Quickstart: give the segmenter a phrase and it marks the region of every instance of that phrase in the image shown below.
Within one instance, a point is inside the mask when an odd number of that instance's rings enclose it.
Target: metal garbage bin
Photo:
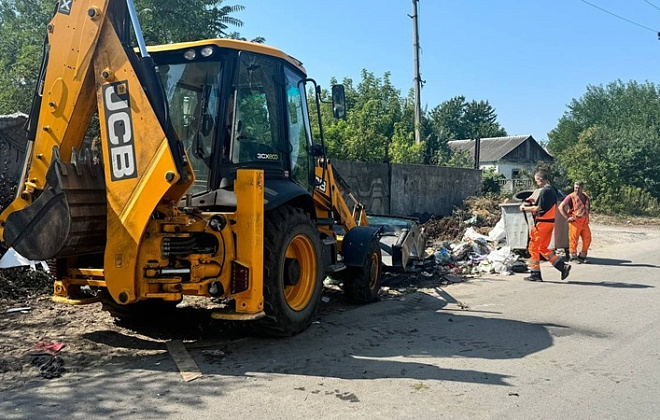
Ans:
[[[569,249],[568,223],[566,218],[557,210],[555,216],[555,223],[552,241],[549,247],[551,249],[557,250],[558,249]],[[557,206],[562,203],[560,200],[557,204]]]
[[[504,221],[507,244],[511,249],[527,249],[529,234],[534,223],[532,214],[520,212],[520,202],[500,204]],[[552,239],[549,248],[552,249],[566,249],[569,247],[568,234],[568,224],[566,218],[565,219],[557,209],[555,217],[555,225]]]
[[[523,213],[520,209],[520,202],[515,203],[510,203],[500,204],[502,212],[502,216],[504,223],[507,245],[512,249],[527,249],[529,234],[533,225],[533,218],[528,214]]]

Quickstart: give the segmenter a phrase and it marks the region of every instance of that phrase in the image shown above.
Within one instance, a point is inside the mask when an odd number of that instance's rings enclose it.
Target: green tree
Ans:
[[[0,4],[0,114],[6,114],[20,111],[25,112],[29,111],[38,76],[44,41],[46,24],[52,17],[55,3],[51,0],[3,0]]]
[[[431,110],[430,114],[431,124],[435,132],[448,139],[467,139],[506,136],[506,132],[497,121],[497,115],[494,109],[488,101],[478,101],[474,100],[467,102],[465,96],[458,96],[442,103]]]
[[[244,22],[230,15],[245,9],[243,5],[223,5],[224,0],[136,0],[136,7],[146,42],[150,44],[161,44],[190,41],[213,38],[225,38],[229,35],[227,31],[230,26],[242,27]]]
[[[432,152],[428,148],[433,146],[433,141],[435,138],[432,134],[432,128],[424,110],[421,115],[421,124],[420,131],[422,140],[420,144],[415,144],[414,123],[414,91],[411,89],[406,99],[402,101],[402,110],[401,119],[394,126],[394,133],[390,144],[389,155],[389,161],[396,163],[419,164],[427,164],[434,163],[431,158]]]
[[[391,83],[389,73],[385,73],[382,79],[377,77],[372,73],[363,69],[361,82],[355,88],[351,79],[344,79],[348,112],[346,120],[333,120],[330,106],[322,106],[321,112],[323,116],[324,129],[329,155],[339,159],[356,160],[368,162],[380,162],[391,161],[391,148],[395,131],[402,129],[397,124],[401,123],[403,112],[403,104],[400,93]],[[315,121],[316,110],[315,104],[312,108],[312,120]],[[310,103],[314,104],[313,91],[309,96]],[[323,91],[323,98],[329,98],[328,91]],[[318,140],[319,132],[316,126],[314,135]],[[337,83],[334,78],[331,83]]]
[[[359,84],[355,88],[351,79],[344,80],[348,113],[346,120],[333,120],[330,106],[323,106],[321,110],[326,142],[330,157],[376,162],[408,163],[462,166],[472,167],[471,162],[463,156],[452,156],[446,141],[457,138],[490,137],[507,135],[498,122],[495,111],[488,101],[475,101],[467,102],[463,96],[453,98],[434,108],[430,113],[423,109],[420,129],[422,141],[416,145],[414,138],[414,100],[412,88],[405,99],[391,83],[389,72],[380,79],[365,69]],[[312,106],[312,120],[315,121],[314,91],[309,91],[308,98]],[[315,138],[319,138],[319,129],[315,127]],[[328,91],[323,91],[323,97],[328,98]],[[333,77],[331,84],[337,83]]]
[[[447,160],[443,165],[451,167],[470,168],[474,168],[474,159],[469,151],[462,151],[452,152]]]
[[[230,32],[226,37],[230,39],[232,39],[244,41],[249,41],[238,32]],[[249,40],[250,42],[262,44],[266,42],[265,38],[260,36],[255,38],[251,40]]]
[[[548,148],[552,153],[559,154],[577,143],[580,134],[591,127],[598,126],[612,130],[636,127],[660,127],[660,91],[655,84],[648,82],[641,84],[635,81],[631,81],[627,83],[618,80],[607,85],[587,86],[586,92],[580,99],[572,99],[565,114],[561,117],[556,128],[548,134],[549,139]]]
[[[495,194],[501,194],[501,186],[498,181],[505,179],[504,175],[495,172],[494,168],[490,168],[482,171],[482,192],[488,194],[488,193]]]
[[[640,191],[641,197],[645,194],[652,198],[660,198],[660,167],[656,164],[660,159],[660,89],[650,82],[642,84],[632,81],[625,84],[619,81],[603,86],[588,86],[584,96],[571,101],[568,110],[560,120],[557,127],[549,133],[549,149],[553,152],[571,180],[581,179],[587,181],[587,190],[591,193],[595,208],[607,212],[627,212],[648,213],[654,206],[647,200],[630,200],[634,191]]]
[[[457,96],[442,103],[431,110],[429,118],[433,135],[428,144],[427,153],[428,159],[427,163],[433,163],[449,165],[463,165],[464,157],[457,157],[453,159],[447,143],[449,140],[460,139],[468,139],[507,136],[506,130],[497,122],[497,114],[488,101],[478,101],[474,100],[467,102],[465,96]]]

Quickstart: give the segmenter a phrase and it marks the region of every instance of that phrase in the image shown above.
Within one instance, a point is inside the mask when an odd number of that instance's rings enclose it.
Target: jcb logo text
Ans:
[[[111,172],[111,177],[112,181],[118,181],[137,177],[137,173],[132,123],[132,118],[130,106],[130,100],[127,81],[103,85],[103,100],[105,111],[105,115],[107,134],[107,147]]]

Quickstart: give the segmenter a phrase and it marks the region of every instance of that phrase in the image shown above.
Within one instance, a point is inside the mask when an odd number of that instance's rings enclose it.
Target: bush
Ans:
[[[500,194],[501,190],[501,186],[498,182],[498,180],[506,178],[503,174],[495,173],[494,169],[490,168],[482,171],[482,192],[485,194],[489,193],[496,194]]]
[[[627,186],[623,186],[617,191],[607,191],[604,195],[597,197],[592,197],[594,210],[607,214],[624,214],[638,216],[651,216],[655,217],[660,216],[660,203],[658,199],[652,196],[649,192],[637,187]]]

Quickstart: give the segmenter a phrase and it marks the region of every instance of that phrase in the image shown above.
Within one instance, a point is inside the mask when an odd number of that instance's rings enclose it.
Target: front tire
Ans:
[[[272,336],[289,336],[294,335],[305,329],[310,324],[318,309],[322,291],[324,274],[322,262],[320,235],[308,214],[301,209],[286,205],[270,211],[266,214],[264,226],[264,309],[267,316],[255,322],[257,332]]]
[[[344,290],[347,300],[354,303],[369,303],[379,301],[379,294],[381,278],[382,258],[378,238],[373,238],[370,243],[368,254],[362,266],[360,267],[347,267],[341,274],[341,278],[344,284]]]

